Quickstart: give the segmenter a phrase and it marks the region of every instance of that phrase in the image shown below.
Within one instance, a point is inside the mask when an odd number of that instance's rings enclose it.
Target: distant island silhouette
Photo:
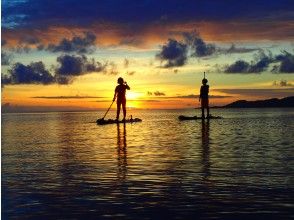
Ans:
[[[280,98],[282,99],[275,98],[263,100],[249,101],[243,100],[239,100],[231,103],[224,106],[219,107],[222,108],[265,108],[284,107],[294,107],[294,96],[289,96],[291,97]]]

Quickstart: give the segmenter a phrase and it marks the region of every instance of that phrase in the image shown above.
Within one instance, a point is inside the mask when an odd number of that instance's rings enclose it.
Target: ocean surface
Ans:
[[[211,113],[225,118],[207,121],[180,121],[176,118],[180,115],[195,115],[197,110],[133,110],[127,113],[144,120],[141,123],[97,126],[94,121],[103,116],[104,112],[79,112],[2,114],[2,219],[217,219],[289,219],[294,218],[294,108],[278,108],[276,109],[213,109]],[[115,114],[112,110],[108,116],[113,118]]]

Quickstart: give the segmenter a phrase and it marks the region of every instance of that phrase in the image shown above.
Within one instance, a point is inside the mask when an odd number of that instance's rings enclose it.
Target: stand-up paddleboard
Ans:
[[[112,124],[127,123],[131,123],[142,122],[142,119],[137,118],[124,120],[118,121],[119,120],[109,119],[106,120],[102,118],[103,119],[99,119],[96,121],[97,125],[103,125]]]
[[[182,121],[185,120],[200,120],[205,119],[201,117],[195,116],[187,116],[181,115],[177,118]],[[221,119],[224,117],[219,116],[215,116],[209,115],[211,116],[204,118],[206,119]]]

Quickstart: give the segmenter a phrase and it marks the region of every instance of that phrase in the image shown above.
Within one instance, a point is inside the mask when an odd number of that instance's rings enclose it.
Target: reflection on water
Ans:
[[[202,120],[201,126],[202,142],[201,147],[202,145],[202,159],[203,171],[202,171],[204,175],[203,177],[203,181],[207,181],[209,180],[210,172],[210,158],[209,139],[209,130],[210,120]]]
[[[118,175],[117,173],[118,180],[119,182],[123,182],[125,180],[127,172],[127,153],[126,130],[126,124],[120,125],[122,124],[117,124],[117,151],[118,169]],[[121,130],[121,126],[123,127],[123,131]]]
[[[98,126],[93,122],[100,116],[95,113],[57,113],[35,114],[2,114],[2,219],[139,219],[189,219],[202,218],[206,219],[223,218],[239,219],[243,217],[260,218],[288,219],[292,217],[293,203],[293,133],[294,127],[293,122],[294,114],[291,109],[219,110],[216,115],[221,115],[226,119],[181,122],[176,119],[179,114],[194,115],[193,111],[136,111],[131,114],[144,119],[142,123]],[[110,116],[115,116],[115,112],[110,112]]]

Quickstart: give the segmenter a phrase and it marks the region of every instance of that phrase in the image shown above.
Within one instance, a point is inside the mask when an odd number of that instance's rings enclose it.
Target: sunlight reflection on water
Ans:
[[[294,114],[291,109],[271,109],[229,110],[217,109],[215,114],[222,115],[225,119],[205,121],[178,121],[177,116],[181,114],[193,115],[193,111],[183,110],[134,111],[130,114],[143,119],[143,123],[98,126],[94,123],[97,118],[102,116],[104,112],[70,113],[19,114],[2,114],[2,209],[4,218],[58,218],[62,219],[87,217],[92,218],[120,218],[137,219],[139,215],[143,219],[160,217],[178,219],[195,217],[206,218],[250,216],[273,217],[290,217],[293,206],[293,122]],[[115,114],[111,111],[110,117]]]

